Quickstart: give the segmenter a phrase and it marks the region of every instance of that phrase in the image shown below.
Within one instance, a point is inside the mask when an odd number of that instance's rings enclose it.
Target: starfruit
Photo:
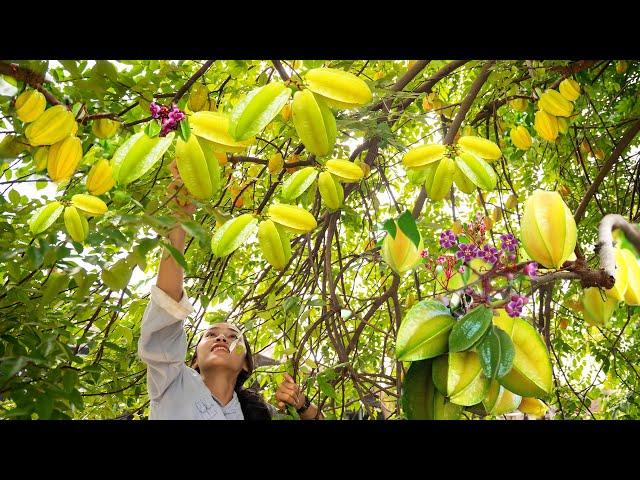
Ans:
[[[214,255],[218,257],[224,257],[230,254],[246,242],[249,238],[257,229],[258,220],[251,214],[247,213],[227,221],[218,228],[215,231],[211,241],[211,248]]]
[[[105,213],[108,209],[106,203],[99,198],[95,196],[84,194],[77,194],[72,196],[71,203],[74,206],[85,212],[89,213],[93,215],[100,215]]]
[[[487,163],[483,159],[468,153],[462,152],[455,158],[455,164],[466,177],[478,187],[486,191],[490,191],[496,188],[497,180],[497,176],[492,166]]]
[[[284,159],[280,153],[275,153],[269,158],[268,163],[268,169],[270,174],[274,175],[279,173],[282,169],[284,165]]]
[[[52,145],[49,149],[47,159],[47,168],[49,177],[56,182],[65,182],[72,176],[83,156],[82,149],[82,143],[78,137],[69,136],[64,139]]]
[[[172,143],[174,136],[174,132],[170,132],[166,137],[150,137],[142,132],[133,135],[122,144],[116,151],[111,159],[111,163],[113,176],[117,183],[126,185],[136,180],[141,177],[158,162]]]
[[[573,102],[580,96],[580,91],[581,91],[579,83],[572,79],[567,78],[562,81],[559,85],[559,90],[561,95],[567,100]]]
[[[558,117],[569,117],[573,111],[573,107],[572,103],[562,96],[558,91],[551,89],[547,89],[540,97],[538,104],[541,109],[551,115]]]
[[[303,208],[294,205],[282,204],[275,204],[268,207],[267,216],[276,223],[283,226],[288,232],[299,234],[304,234],[309,232],[317,227],[317,223],[313,215]]]
[[[46,105],[46,99],[42,93],[36,90],[28,90],[19,95],[15,102],[16,113],[21,122],[28,123],[35,121],[45,111]]]
[[[413,361],[433,358],[448,352],[448,336],[455,322],[448,309],[442,303],[432,300],[424,300],[417,303],[406,313],[398,330],[396,341],[396,358],[401,361]]]
[[[327,161],[325,164],[326,169],[338,180],[345,183],[352,183],[357,182],[363,178],[364,173],[361,167],[353,162],[346,160],[337,160],[333,159]]]
[[[519,149],[524,150],[528,150],[532,144],[532,140],[530,135],[528,131],[525,127],[520,125],[515,127],[511,129],[510,133],[510,137],[514,145]]]
[[[63,204],[57,201],[53,201],[41,207],[33,213],[28,222],[31,232],[35,235],[42,232],[51,226],[55,222],[62,212],[64,208]]]
[[[286,179],[283,183],[281,197],[284,202],[290,202],[296,199],[306,191],[315,181],[318,175],[318,171],[313,167],[309,166],[295,172]]]
[[[105,159],[100,159],[91,167],[86,180],[86,186],[89,193],[95,196],[101,195],[109,191],[115,184],[115,180],[113,177],[111,163]]]
[[[544,139],[551,142],[555,141],[558,135],[559,129],[558,122],[556,116],[549,114],[543,110],[538,110],[535,115],[534,127],[537,133]]]
[[[527,100],[523,98],[517,98],[509,101],[509,105],[515,110],[519,112],[523,112],[527,110],[528,104]]]
[[[308,71],[305,75],[305,83],[311,91],[318,95],[330,106],[337,108],[344,108],[348,109],[367,104],[372,100],[372,93],[368,85],[360,78],[353,74],[338,69],[328,68],[316,68]]]
[[[508,209],[513,209],[517,206],[518,200],[518,196],[514,194],[511,194],[507,199],[505,205]]]
[[[474,192],[476,188],[476,186],[461,170],[457,164],[455,168],[454,179],[454,183],[463,193],[470,194]]]
[[[291,257],[291,250],[289,237],[282,227],[276,224],[271,220],[267,219],[260,223],[258,229],[258,238],[260,247],[264,257],[273,268],[280,271],[284,270]]]
[[[35,151],[34,156],[34,162],[36,171],[41,171],[47,168],[48,160],[48,155],[49,147],[40,147]]]
[[[434,387],[434,383],[431,377],[432,362],[429,359],[420,361],[412,362],[403,381],[401,403],[403,412],[408,420],[455,420],[459,418],[461,413],[462,407],[451,403]]]
[[[446,145],[434,144],[427,144],[422,146],[411,149],[403,156],[403,165],[407,168],[421,168],[438,161],[445,155],[446,149]]]
[[[292,109],[290,103],[286,103],[288,104],[285,104],[280,113],[283,121],[288,122],[291,118],[292,113]]]
[[[509,335],[513,343],[515,350],[512,367],[507,374],[498,379],[499,383],[510,391],[521,396],[544,397],[551,392],[553,385],[551,361],[544,340],[531,324],[521,318],[513,318],[508,316],[504,309],[498,309],[493,319],[494,323]]]
[[[543,417],[547,413],[548,409],[547,405],[539,399],[530,397],[523,397],[518,407],[518,410],[529,415],[536,417]]]
[[[629,283],[629,277],[626,258],[619,248],[614,248],[615,268],[615,284],[611,289],[605,290],[608,296],[618,301],[624,301],[625,294]]]
[[[92,121],[92,131],[95,136],[102,139],[106,139],[110,138],[115,135],[118,130],[120,125],[117,121],[107,118],[103,118]]]
[[[487,394],[482,403],[487,413],[494,416],[501,415],[515,411],[521,403],[522,397],[510,391],[501,385],[496,380],[492,380]]]
[[[616,62],[616,71],[618,74],[622,74],[626,72],[628,67],[628,65],[627,61],[623,60],[619,60],[621,61]]]
[[[62,105],[57,105],[47,109],[34,121],[27,126],[25,130],[25,135],[29,143],[33,146],[52,145],[64,139],[72,134],[73,129],[76,125],[73,114]]]
[[[488,392],[490,384],[490,380],[484,376],[478,354],[473,351],[466,351],[464,352],[450,352],[448,356],[447,383],[447,393],[449,398],[452,403],[464,406],[470,406],[479,403],[484,399]]]
[[[292,91],[281,82],[273,82],[250,91],[234,108],[231,114],[229,124],[229,133],[235,141],[240,141],[247,140],[261,131],[272,121],[289,101]]]
[[[217,192],[220,186],[220,168],[216,157],[213,151],[209,146],[204,144],[194,135],[190,135],[186,142],[178,138],[175,151],[177,167],[181,178],[191,195],[198,199],[208,199],[213,197]]]
[[[478,136],[462,136],[458,139],[457,144],[462,151],[485,160],[492,161],[499,159],[502,154],[499,146],[492,141]]]
[[[322,99],[318,98],[309,90],[303,90],[295,93],[292,106],[292,112],[294,127],[300,139],[303,143],[306,149],[312,154],[320,157],[329,155],[333,150],[336,140],[337,130],[335,118],[330,110]]]
[[[340,208],[344,199],[344,191],[342,186],[339,181],[336,180],[330,172],[326,171],[320,173],[318,177],[318,189],[322,199],[329,209],[334,210]]]
[[[556,117],[556,118],[558,125],[558,129],[559,133],[564,134],[568,132],[569,127],[569,123],[567,118],[561,117]]]
[[[425,181],[425,188],[428,195],[432,200],[437,201],[444,199],[449,194],[454,178],[456,170],[456,162],[452,159],[445,156],[436,164],[432,164],[425,167],[427,170],[427,175]]]
[[[573,252],[575,248],[577,237],[576,224],[572,215],[559,193],[537,190],[527,198],[521,223],[521,237],[524,247],[530,258],[547,268],[560,268]]]
[[[629,305],[640,305],[640,263],[631,251],[627,249],[621,249],[622,256],[624,257],[627,269],[628,281],[627,288],[625,292],[624,301]]]
[[[619,302],[614,298],[608,296],[597,287],[591,287],[584,289],[581,301],[582,301],[584,320],[591,325],[602,326],[606,325],[617,307]]]
[[[383,242],[381,253],[384,260],[392,270],[399,274],[401,274],[418,266],[421,262],[421,253],[423,249],[423,242],[421,237],[417,248],[413,242],[400,228],[395,221],[396,227],[395,239],[388,233]]]
[[[204,85],[200,83],[193,86],[189,96],[188,103],[188,107],[192,112],[196,112],[205,109],[208,103],[208,88]]]
[[[86,239],[89,230],[88,226],[88,222],[84,215],[77,210],[75,206],[67,206],[64,211],[64,221],[66,229],[69,234],[74,241],[81,243]]]
[[[240,153],[244,151],[254,141],[254,137],[241,141],[236,141],[229,133],[229,128],[230,120],[228,115],[219,112],[211,111],[199,111],[189,117],[189,125],[193,134],[207,141],[214,150],[219,152]]]

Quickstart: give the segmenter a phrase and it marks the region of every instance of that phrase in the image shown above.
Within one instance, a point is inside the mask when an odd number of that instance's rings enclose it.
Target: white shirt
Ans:
[[[194,309],[184,290],[181,301],[177,302],[157,286],[152,285],[150,295],[150,300],[143,315],[140,338],[138,344],[138,355],[147,365],[147,382],[150,401],[150,420],[159,419],[172,420],[176,419],[197,420],[244,420],[239,400],[235,391],[230,402],[223,407],[215,400],[198,372],[186,365],[187,341],[183,322]]]

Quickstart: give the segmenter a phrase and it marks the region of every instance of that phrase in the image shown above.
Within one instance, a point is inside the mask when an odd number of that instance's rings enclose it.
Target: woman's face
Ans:
[[[197,347],[197,364],[200,371],[207,370],[213,367],[228,369],[238,374],[243,368],[247,369],[245,347],[242,335],[237,328],[233,325],[225,323],[219,323],[209,328],[205,333]]]

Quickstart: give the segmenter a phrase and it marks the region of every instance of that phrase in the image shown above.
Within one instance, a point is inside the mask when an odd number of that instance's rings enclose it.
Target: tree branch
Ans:
[[[598,189],[601,183],[617,161],[622,153],[635,137],[640,129],[640,120],[637,120],[626,132],[614,149],[610,156],[604,164],[580,203],[574,215],[575,221],[577,225],[582,219],[586,211],[588,203]]]
[[[20,81],[23,81],[43,94],[49,103],[53,105],[58,105],[62,103],[41,85],[45,82],[44,76],[33,71],[15,64],[4,62],[0,62],[0,74],[10,76]]]

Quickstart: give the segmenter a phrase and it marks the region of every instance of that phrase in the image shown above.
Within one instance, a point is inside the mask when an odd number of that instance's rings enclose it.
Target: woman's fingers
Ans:
[[[276,397],[277,399],[290,405],[295,406],[297,402],[295,397],[293,394],[286,391],[280,391],[276,393]]]

